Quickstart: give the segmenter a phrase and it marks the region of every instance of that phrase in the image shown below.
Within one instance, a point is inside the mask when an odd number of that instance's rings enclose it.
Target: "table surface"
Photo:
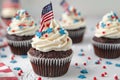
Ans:
[[[93,77],[97,77],[98,80],[114,80],[114,76],[116,75],[120,77],[120,58],[114,59],[102,59],[99,64],[94,63],[100,59],[100,58],[95,55],[94,52],[91,42],[91,39],[94,33],[94,28],[95,24],[100,20],[97,18],[87,18],[86,21],[87,25],[87,29],[85,34],[83,42],[78,44],[73,44],[72,48],[74,52],[74,53],[70,67],[67,73],[63,76],[55,78],[48,78],[42,77],[42,80],[93,80]],[[9,48],[9,47],[4,48],[0,49],[0,62],[4,62],[6,65],[10,66],[10,67],[17,76],[17,71],[13,69],[16,67],[20,67],[23,71],[24,72],[20,78],[19,76],[19,80],[37,80],[38,76],[34,74],[33,70],[32,69],[31,65],[27,56],[15,56],[16,63],[11,63],[11,58],[12,54]],[[107,75],[105,77],[101,77],[101,74],[105,72],[107,72]],[[87,73],[82,73],[81,70],[84,70],[85,69],[89,72]],[[82,56],[80,55],[84,53],[86,55]],[[106,66],[106,69],[103,69],[103,66]],[[87,63],[87,65],[85,66],[82,64]],[[88,60],[88,57],[92,58],[90,59],[92,60]],[[87,77],[83,79],[82,78],[83,76]],[[6,56],[6,57],[4,56],[5,54]],[[77,64],[79,65],[74,65]],[[80,76],[81,74],[81,78]]]

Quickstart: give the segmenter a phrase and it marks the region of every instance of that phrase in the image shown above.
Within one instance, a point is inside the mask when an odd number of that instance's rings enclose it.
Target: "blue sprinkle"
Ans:
[[[37,26],[37,23],[35,23],[35,26]]]
[[[86,77],[85,75],[81,75],[79,76],[78,77],[78,78],[83,79],[87,78]]]
[[[102,23],[101,22],[101,25],[104,29],[106,25],[107,24]]]
[[[111,65],[113,63],[109,61],[106,61],[107,66],[108,65]]]
[[[9,27],[8,26],[7,31],[10,31],[12,29]]]
[[[28,57],[26,56],[28,55],[21,55],[21,56],[23,59]]]
[[[79,53],[78,56],[84,56],[84,54],[83,53]]]
[[[79,11],[78,13],[79,17],[81,14]]]
[[[118,22],[120,22],[120,18],[119,17]]]
[[[75,23],[79,22],[79,20],[75,19],[74,22]]]
[[[48,28],[47,31],[47,33],[50,33],[54,30],[52,28]]]
[[[61,35],[65,34],[65,30],[61,28],[60,28],[59,32]]]
[[[24,28],[22,27],[24,26],[19,26],[20,29]]]
[[[4,47],[3,49],[2,47],[2,51],[5,51]]]
[[[15,68],[13,69],[18,71],[22,69],[19,67],[13,67]]]
[[[40,37],[42,36],[42,33],[40,32],[36,32],[37,37],[41,38]]]
[[[0,55],[1,58],[6,58],[8,56],[6,55],[2,55],[4,54]]]
[[[17,17],[15,18],[19,20],[21,18],[19,16],[15,16]]]
[[[87,74],[89,72],[85,69],[84,69],[80,71],[82,74]]]
[[[120,67],[120,64],[115,64],[116,67]]]
[[[13,64],[18,62],[15,60],[11,60],[10,63],[14,63]]]
[[[85,50],[82,49],[79,51],[83,52]]]
[[[116,16],[118,15],[114,12],[113,15]]]

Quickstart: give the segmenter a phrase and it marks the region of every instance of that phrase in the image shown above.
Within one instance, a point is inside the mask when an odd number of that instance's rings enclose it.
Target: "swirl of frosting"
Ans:
[[[51,50],[58,51],[65,51],[70,49],[72,45],[72,41],[68,36],[68,32],[61,27],[60,26],[57,22],[53,19],[50,24],[50,27],[49,28],[45,30],[45,29],[41,32],[37,32],[36,35],[32,40],[33,40],[31,44],[33,45],[31,46],[37,50],[44,52],[53,51]]]
[[[11,24],[10,25],[7,30],[8,32],[8,34],[14,34],[20,36],[29,36],[34,35],[36,31],[37,31],[39,27],[37,25],[34,21],[32,17],[30,16],[26,10],[18,10],[16,14],[12,20]]]
[[[116,38],[120,38],[120,20],[116,14],[116,13],[111,11],[111,12],[106,14],[103,18],[102,21],[99,22],[96,26],[96,30],[95,35],[96,37],[100,37],[113,38],[113,39]]]
[[[69,9],[69,13],[67,12],[66,11],[63,15],[62,13],[62,20],[60,22],[62,26],[66,29],[77,29],[81,27],[85,27],[85,22],[83,18],[82,17],[80,11],[78,14],[75,8],[74,7],[70,7]]]

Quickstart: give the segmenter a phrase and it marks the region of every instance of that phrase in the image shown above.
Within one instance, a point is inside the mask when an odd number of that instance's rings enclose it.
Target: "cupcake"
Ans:
[[[6,35],[8,43],[13,54],[19,55],[26,54],[27,54],[27,52],[31,47],[31,40],[34,36],[36,31],[37,31],[39,27],[37,25],[34,21],[32,17],[30,16],[26,10],[18,10],[16,14],[13,18],[11,23],[7,30],[7,35]]]
[[[71,38],[73,42],[74,43],[78,43],[82,41],[83,39],[84,34],[86,27],[86,25],[84,19],[79,11],[78,13],[77,11],[74,7],[70,6],[69,6],[67,10],[65,8],[65,12],[62,14],[62,18],[60,20],[60,24],[68,31],[69,35]],[[65,2],[61,4],[62,5],[66,4],[65,3]]]
[[[18,9],[20,9],[20,5],[19,0],[5,0],[3,3],[2,7],[1,16],[2,20],[4,21],[7,26],[9,26],[9,25],[11,22],[12,16],[13,18]]]
[[[55,20],[56,19],[52,19],[49,27],[45,27],[47,28],[45,29],[41,32],[37,32],[35,36],[32,40],[32,48],[28,51],[28,55],[34,71],[37,75],[47,77],[56,77],[64,75],[68,70],[71,60],[73,52],[71,48],[72,44],[72,40],[69,38],[68,33],[68,32],[61,27]]]
[[[101,21],[97,24],[96,29],[95,36],[94,36],[92,41],[94,49],[96,55],[103,58],[111,58],[109,59],[120,57],[120,20],[116,14],[115,12],[109,12],[111,13],[108,13],[103,17],[102,21]]]

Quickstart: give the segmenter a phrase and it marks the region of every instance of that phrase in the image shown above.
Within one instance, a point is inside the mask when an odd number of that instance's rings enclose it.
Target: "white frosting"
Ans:
[[[54,29],[53,30],[52,32],[48,34],[49,33],[45,33],[49,36],[47,37],[44,36],[44,35],[41,37],[40,38],[36,36],[36,37],[32,39],[33,41],[31,44],[33,45],[31,46],[37,50],[44,52],[53,51],[51,50],[60,51],[65,51],[71,49],[72,44],[72,40],[68,37],[68,34],[66,30],[64,30],[65,32],[65,34],[61,35],[59,32],[58,28],[61,28],[59,24],[54,20],[52,20],[50,24],[50,28]]]
[[[17,11],[17,9],[15,8],[4,8],[1,13],[2,17],[5,18],[12,18],[14,16]]]
[[[96,37],[100,37],[113,38],[113,39],[116,38],[120,38],[120,20],[114,12],[109,12],[111,13],[107,13],[103,18],[102,21],[99,22],[99,25],[96,26],[96,30],[95,35]],[[112,16],[115,18],[110,17]],[[103,24],[105,25],[102,25]]]
[[[75,14],[73,10],[73,6],[72,8],[71,6],[69,11],[70,11],[69,15],[66,11],[63,15],[62,13],[62,21],[60,21],[61,25],[66,29],[77,29],[81,27],[85,27],[85,21],[81,19],[83,19],[81,15],[78,15],[78,12],[77,14],[76,12],[77,15],[76,16]],[[75,20],[78,20],[76,23]]]
[[[35,33],[38,29],[39,28],[36,24],[33,19],[30,15],[26,15],[26,11],[24,10],[21,10],[17,11],[17,16],[16,16],[13,18],[11,23],[9,27],[8,28],[8,34],[14,34],[20,36],[28,36],[36,34]],[[18,16],[19,18],[20,19],[17,18]],[[25,26],[23,26],[24,23]]]

